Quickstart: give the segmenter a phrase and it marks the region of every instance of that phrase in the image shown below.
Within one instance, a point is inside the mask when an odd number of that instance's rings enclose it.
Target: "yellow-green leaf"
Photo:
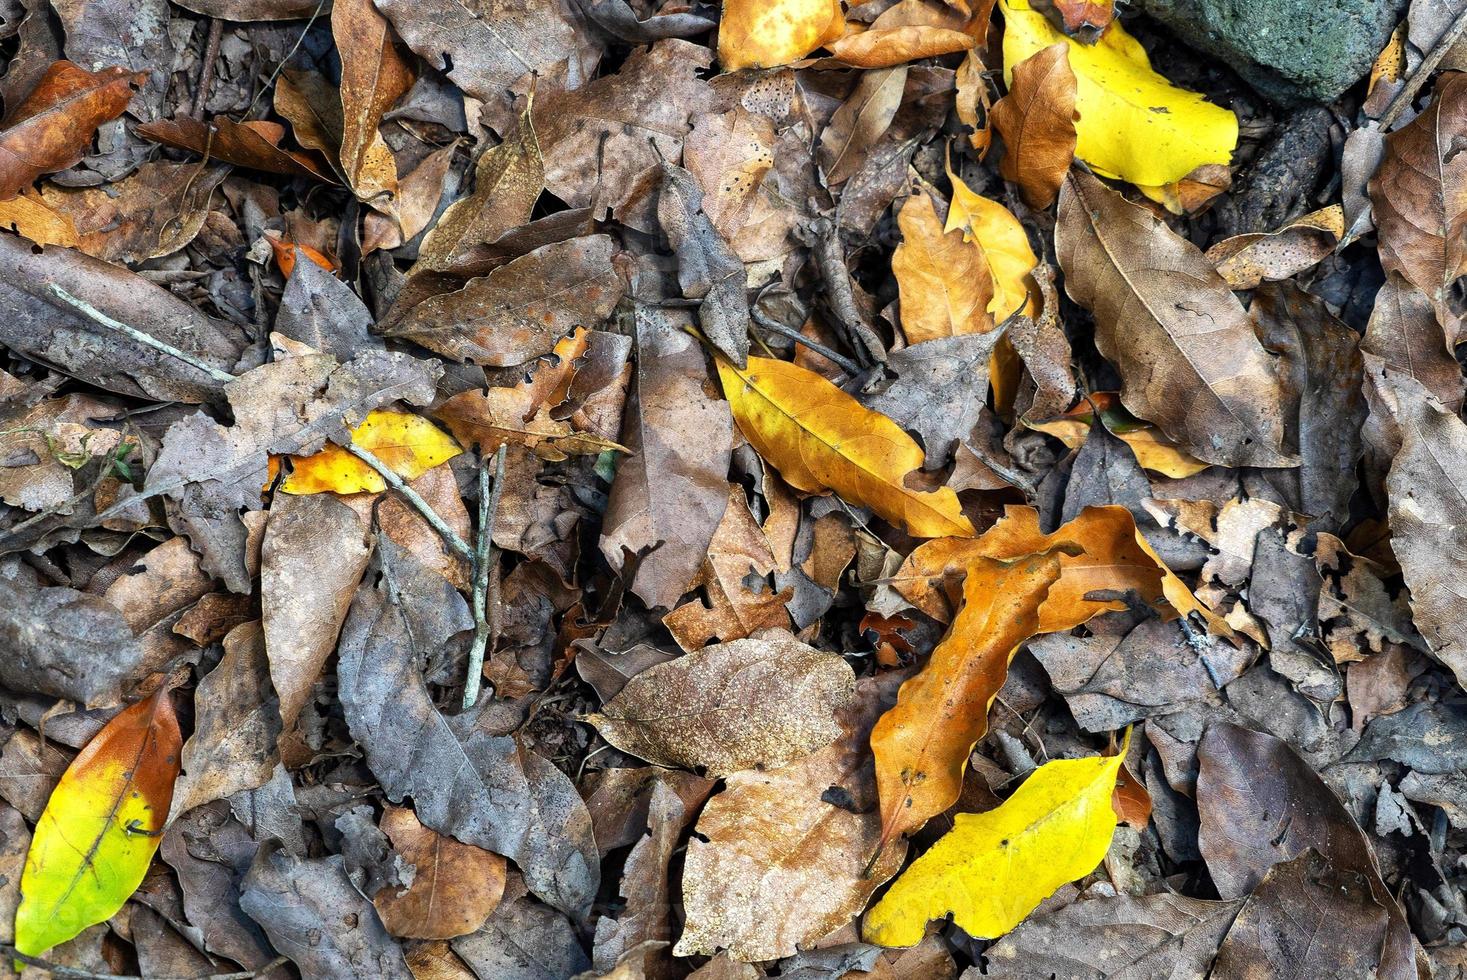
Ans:
[[[373,453],[404,480],[413,480],[434,467],[460,454],[462,450],[452,438],[428,420],[410,413],[376,410],[352,432],[353,443]],[[386,485],[381,475],[340,446],[330,444],[311,456],[294,458],[292,472],[280,487],[286,493],[302,495],[330,492],[345,494],[383,491]]]
[[[1060,886],[1088,874],[1100,863],[1109,847],[1118,820],[1111,798],[1125,750],[1113,756],[1051,761],[1037,769],[1002,806],[982,814],[962,813],[955,817],[954,828],[911,865],[866,916],[862,935],[866,941],[887,946],[912,946],[922,940],[927,922],[952,913],[956,924],[974,938],[994,939],[1010,931]]]
[[[890,418],[869,409],[819,375],[788,362],[750,356],[746,370],[719,358],[718,371],[735,421],[752,446],[792,487],[811,494],[832,491],[851,502],[869,507],[878,515],[916,537],[973,537],[974,529],[950,486],[922,492],[908,487],[907,478],[922,466],[924,454],[920,446]]]
[[[1094,45],[1085,45],[1065,36],[1025,0],[999,0],[1005,17],[1004,48],[1005,81],[1011,83],[1014,66],[1055,43],[1067,44],[1069,64],[1076,77],[1076,155],[1100,174],[1152,187],[1177,183],[1199,166],[1229,163],[1238,138],[1237,117],[1229,110],[1206,102],[1201,95],[1178,88],[1153,70],[1142,46],[1115,21]]]
[[[180,768],[181,734],[166,688],[120,712],[97,734],[63,774],[38,822],[21,879],[21,901],[16,915],[15,946],[24,955],[37,956],[115,914],[141,883],[159,843]]]

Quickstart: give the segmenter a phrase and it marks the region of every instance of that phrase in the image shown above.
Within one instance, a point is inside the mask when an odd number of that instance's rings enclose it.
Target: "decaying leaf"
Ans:
[[[1206,257],[1213,262],[1219,273],[1232,289],[1253,289],[1262,282],[1288,279],[1312,267],[1332,252],[1344,234],[1344,218],[1341,206],[1332,205],[1301,217],[1272,232],[1238,235],[1220,242],[1208,249]]]
[[[285,128],[276,123],[258,120],[236,123],[225,117],[216,117],[207,123],[187,116],[147,124],[138,128],[140,134],[158,142],[257,170],[294,176],[304,176],[327,182],[333,181],[327,168],[305,153],[282,149],[279,145],[285,134]]]
[[[390,209],[398,188],[398,172],[391,151],[378,131],[384,113],[393,107],[412,85],[414,72],[397,50],[388,23],[369,0],[344,0],[332,3],[331,26],[341,61],[340,97],[342,104],[343,128],[339,156],[341,172],[359,199]]]
[[[986,332],[994,328],[994,320],[988,311],[994,294],[994,279],[985,252],[962,235],[945,231],[927,192],[919,190],[901,208],[898,219],[903,236],[892,257],[892,268],[901,292],[901,317],[903,332],[911,345],[936,338]]]
[[[715,776],[757,767],[774,768],[794,761],[834,739],[840,733],[831,715],[849,700],[854,677],[842,659],[815,650],[786,635],[765,634],[758,638],[740,639],[702,649],[636,674],[590,721],[607,740],[624,751],[660,765],[681,768],[702,767]]]
[[[907,487],[907,475],[921,466],[922,450],[888,418],[869,410],[819,376],[790,363],[751,357],[746,371],[720,360],[717,367],[738,427],[763,456],[771,461],[789,484],[808,493],[831,491],[871,508],[886,519],[918,536],[972,535],[972,525],[961,512],[955,493],[949,488],[918,492]]]
[[[21,881],[22,899],[16,914],[15,944],[18,951],[35,957],[117,912],[142,881],[156,849],[169,810],[179,767],[181,737],[167,686],[126,709],[105,726],[67,768],[38,821]]]
[[[410,808],[386,807],[381,822],[382,830],[389,836],[402,861],[415,867],[412,883],[404,889],[385,888],[377,893],[373,901],[387,931],[397,937],[424,939],[449,939],[472,932],[478,928],[499,903],[506,882],[506,862],[502,856],[439,834],[421,825]]]
[[[952,830],[906,869],[863,921],[863,936],[869,941],[890,946],[911,946],[922,938],[928,921],[952,913],[955,923],[971,936],[994,939],[1010,931],[1058,887],[1092,871],[1108,850],[1118,819],[1110,803],[1123,753],[1117,756],[1054,760],[1037,769],[1003,805],[984,814],[958,813]]]

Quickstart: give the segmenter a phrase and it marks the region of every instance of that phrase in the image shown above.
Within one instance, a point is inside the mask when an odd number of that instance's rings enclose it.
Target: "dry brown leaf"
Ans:
[[[115,66],[92,73],[68,61],[57,61],[47,69],[29,95],[4,118],[6,128],[0,134],[0,200],[14,197],[39,177],[71,166],[83,158],[98,127],[122,114],[146,75]]]
[[[894,67],[863,73],[851,94],[836,111],[821,135],[818,156],[828,187],[835,188],[860,170],[870,150],[890,127],[903,99],[909,72],[905,64]]]
[[[910,345],[937,338],[988,332],[996,326],[989,310],[995,291],[992,271],[983,248],[956,229],[946,232],[926,191],[921,189],[906,200],[897,217],[903,239],[892,256],[891,265],[899,286],[902,331]]]
[[[128,177],[102,188],[67,188],[47,186],[40,194],[47,205],[73,222],[79,239],[73,244],[82,252],[112,262],[136,263],[169,255],[187,246],[203,229],[213,204],[218,202],[217,190],[229,171],[225,166],[193,163],[181,164],[150,162]]]
[[[394,936],[417,939],[448,939],[474,932],[496,908],[505,890],[507,865],[503,856],[440,834],[421,825],[411,808],[385,806],[380,824],[403,863],[415,867],[412,883],[402,890],[389,886],[377,892],[372,901],[387,930]]]
[[[384,115],[413,85],[414,73],[408,62],[398,53],[387,21],[368,0],[334,0],[331,11],[331,29],[341,61],[340,94],[343,122],[339,161],[345,180],[359,199],[390,211],[394,210],[399,178],[394,156],[378,131]]]
[[[259,120],[236,123],[224,116],[217,116],[208,121],[183,116],[167,120],[161,120],[138,127],[139,134],[151,140],[204,155],[207,159],[218,160],[266,172],[308,177],[334,184],[328,168],[306,153],[282,149],[279,144],[285,133],[284,127],[277,123]]]
[[[727,778],[725,790],[705,805],[687,852],[682,882],[687,921],[674,955],[712,954],[723,947],[734,960],[765,960],[792,954],[847,923],[864,908],[871,894],[900,868],[905,856],[906,843],[886,848],[870,869],[865,867],[881,835],[867,734],[884,704],[881,680],[865,679],[857,685],[855,699],[840,713],[841,738],[800,762],[772,772],[738,772]]]
[[[1033,208],[1044,209],[1053,203],[1073,159],[1077,140],[1075,124],[1076,78],[1069,65],[1067,44],[1057,43],[1041,50],[1015,66],[1009,92],[992,107],[991,120],[1005,142],[1004,154],[1000,161],[1000,171],[1005,179],[1018,185],[1027,203]]]
[[[758,593],[745,584],[751,575],[769,576],[777,566],[767,538],[753,518],[741,487],[729,486],[727,506],[697,576],[689,583],[688,590],[704,589],[708,604],[696,597],[663,616],[663,622],[683,650],[696,650],[716,638],[725,642],[740,639],[766,628],[790,628],[790,617],[786,607],[793,594],[789,589],[777,592],[761,583]]]
[[[955,108],[959,121],[973,130],[968,139],[981,161],[986,157],[992,141],[992,123],[989,86],[984,74],[985,68],[976,51],[969,51],[956,73],[956,101]]]
[[[1206,257],[1213,262],[1219,273],[1233,289],[1253,289],[1263,282],[1288,279],[1314,266],[1333,252],[1344,232],[1344,217],[1341,205],[1332,205],[1296,219],[1272,232],[1237,235],[1217,243],[1206,252]]]
[[[1457,342],[1460,329],[1459,314],[1450,307],[1449,292],[1456,280],[1467,273],[1467,158],[1459,151],[1461,134],[1467,126],[1467,73],[1447,72],[1438,77],[1435,95],[1427,109],[1407,125],[1385,137],[1385,154],[1368,187],[1379,237],[1380,262],[1387,272],[1398,272],[1430,298],[1451,344]]]
[[[854,681],[851,669],[841,657],[814,649],[784,633],[772,632],[707,647],[637,673],[599,712],[585,717],[608,742],[625,752],[670,768],[701,768],[718,777],[744,769],[783,767],[832,742],[841,732],[832,715],[851,699]]]
[[[970,50],[979,44],[978,39],[961,30],[922,25],[883,27],[878,24],[869,29],[857,32],[848,31],[844,36],[825,45],[835,59],[851,66],[867,69],[889,67],[912,61]]]
[[[1160,426],[1179,446],[1204,461],[1227,466],[1294,466],[1299,460],[1283,448],[1285,408],[1282,385],[1271,357],[1264,351],[1241,304],[1202,253],[1144,209],[1131,204],[1086,173],[1071,172],[1060,195],[1056,248],[1069,296],[1096,315],[1096,346],[1118,369],[1124,383],[1122,399],[1131,412]]]

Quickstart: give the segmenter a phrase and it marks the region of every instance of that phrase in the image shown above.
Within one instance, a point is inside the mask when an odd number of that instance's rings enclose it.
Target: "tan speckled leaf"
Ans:
[[[853,687],[853,672],[841,657],[815,650],[784,633],[774,633],[712,646],[638,673],[599,713],[587,716],[607,741],[623,751],[660,765],[679,768],[703,767],[715,776],[759,766],[770,768],[788,764],[833,741],[841,731],[832,716],[835,710],[849,701]]]

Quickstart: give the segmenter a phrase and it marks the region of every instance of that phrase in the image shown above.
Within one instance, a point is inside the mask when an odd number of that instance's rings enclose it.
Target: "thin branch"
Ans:
[[[473,707],[479,698],[486,651],[492,636],[498,633],[498,595],[490,595],[491,569],[498,563],[498,553],[492,543],[492,532],[504,484],[506,446],[501,444],[494,457],[494,473],[491,491],[488,460],[484,461],[479,470],[479,523],[474,560],[473,607],[475,630],[469,653],[463,704],[465,710]]]
[[[87,301],[77,298],[59,285],[52,283],[50,287],[51,292],[59,299],[76,309],[97,323],[122,334],[137,342],[173,357],[209,375],[212,379],[224,383],[236,380],[234,375],[211,366],[196,357],[133,327],[116,320],[103,313]]]
[[[755,307],[751,307],[751,313],[755,322],[765,329],[806,347],[835,364],[850,377],[861,373],[861,369],[857,364],[830,348],[806,336],[802,333],[762,313]]]
[[[1442,35],[1401,89],[1392,99],[1379,121],[1380,131],[1385,132],[1411,102],[1432,73],[1448,52],[1467,31],[1467,9],[1463,10]]]
[[[453,552],[466,561],[473,561],[473,551],[452,528],[448,526],[425,500],[372,452],[351,441],[341,447],[365,463],[379,474],[387,485],[397,492],[413,506],[438,533]]]
[[[191,114],[194,119],[202,119],[204,113],[208,90],[211,86],[214,78],[222,38],[223,20],[216,17],[211,20]]]

